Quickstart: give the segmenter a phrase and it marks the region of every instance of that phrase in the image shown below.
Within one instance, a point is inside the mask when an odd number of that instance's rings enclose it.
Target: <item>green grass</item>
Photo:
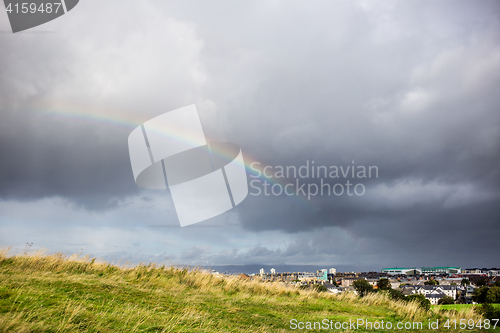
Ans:
[[[477,308],[481,306],[482,305],[474,304],[447,304],[445,305],[432,305],[432,308],[438,310],[442,309],[445,310],[449,310],[464,311],[473,308]],[[491,304],[495,307],[500,309],[500,304]]]
[[[395,323],[402,321],[422,321],[425,328],[419,332],[437,332],[426,328],[428,320],[438,320],[442,322],[448,318],[458,318],[455,311],[423,311],[414,303],[395,302],[380,294],[372,294],[361,299],[352,294],[335,295],[307,290],[299,290],[277,284],[241,280],[235,277],[220,278],[200,271],[191,271],[150,264],[131,267],[119,267],[90,258],[76,255],[71,256],[34,254],[10,256],[7,250],[0,251],[0,332],[289,332],[291,319],[313,322],[325,319],[336,321],[362,320]],[[461,314],[466,319],[480,319],[479,315],[472,310]],[[307,330],[309,332],[325,332],[325,330]],[[366,332],[363,328],[355,332]],[[302,333],[306,330],[294,330]]]
[[[468,309],[475,308],[479,307],[479,305],[467,304],[447,304],[445,305],[433,305],[432,307],[439,310],[441,309],[446,310],[450,310],[463,311]]]

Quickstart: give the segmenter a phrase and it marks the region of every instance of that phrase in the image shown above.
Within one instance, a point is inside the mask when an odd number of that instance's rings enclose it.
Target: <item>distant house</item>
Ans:
[[[426,299],[428,299],[432,305],[437,305],[440,299],[441,299],[446,296],[445,294],[439,291],[433,291],[432,293],[425,295]]]
[[[377,284],[379,280],[380,279],[373,279],[367,278],[369,279],[366,279],[369,284],[373,287],[377,288]]]
[[[453,285],[440,285],[442,286],[437,286],[438,288],[438,290],[440,290],[446,295],[453,298],[455,301],[457,297],[457,286]]]
[[[467,285],[469,286],[458,286],[457,289],[457,296],[459,292],[459,297],[456,297],[459,299],[461,303],[470,304],[472,304],[473,301],[472,296],[474,295],[475,287],[471,285]]]
[[[322,284],[327,288],[329,292],[334,293],[340,293],[342,292],[342,288],[338,287],[335,286],[335,285],[328,283],[327,283]]]
[[[343,287],[348,287],[352,286],[353,282],[359,279],[360,278],[341,278],[338,282],[339,285]]]
[[[298,280],[300,280],[302,282],[313,282],[317,280],[317,275],[316,273],[306,272],[302,272],[298,274]]]
[[[433,304],[437,304],[440,299],[446,296],[448,296],[456,300],[457,294],[457,286],[447,285],[443,286],[439,285],[435,286],[418,285],[413,287],[414,293],[422,294]]]
[[[414,294],[415,294],[415,290],[413,286],[405,286],[402,291],[402,293],[404,296],[408,296]]]

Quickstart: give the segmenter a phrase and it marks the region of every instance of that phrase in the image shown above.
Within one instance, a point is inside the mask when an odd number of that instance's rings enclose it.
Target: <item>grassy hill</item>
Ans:
[[[422,311],[416,304],[395,302],[380,294],[373,294],[363,298],[350,294],[336,295],[306,290],[300,290],[276,284],[242,280],[236,277],[219,277],[198,271],[191,271],[151,264],[132,267],[120,267],[91,258],[79,255],[66,256],[61,254],[45,255],[39,252],[11,256],[6,249],[0,251],[0,332],[286,332],[293,331],[322,332],[330,330],[291,330],[290,320],[295,319],[299,322],[321,322],[324,318],[333,323],[360,320],[389,323],[394,326],[399,322],[423,322],[423,329],[407,330],[414,332],[437,332],[427,328],[428,321],[440,320],[440,327],[446,319],[481,319],[472,309],[466,309],[462,312],[433,310],[429,312]],[[352,331],[360,332],[373,331],[363,327]],[[450,331],[444,328],[439,331]]]

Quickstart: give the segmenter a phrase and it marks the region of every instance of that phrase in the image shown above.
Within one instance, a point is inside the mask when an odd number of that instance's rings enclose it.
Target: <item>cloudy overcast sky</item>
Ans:
[[[51,22],[13,35],[4,9],[0,9],[0,245],[22,249],[26,243],[55,252],[82,252],[112,260],[163,261],[194,265],[269,264],[310,264],[371,270],[397,266],[500,267],[500,9],[499,1],[239,1],[174,1],[82,0],[71,12]],[[135,127],[162,113],[195,103],[208,139],[215,141],[228,141],[240,145],[246,163],[259,162],[261,166],[302,166],[308,162],[326,166],[378,166],[378,177],[346,180],[365,185],[365,195],[282,196],[249,195],[239,206],[215,218],[181,229],[169,191],[139,189],[133,179],[126,138]],[[306,184],[319,184],[321,179],[298,179]],[[345,183],[346,179],[327,179],[328,184]]]

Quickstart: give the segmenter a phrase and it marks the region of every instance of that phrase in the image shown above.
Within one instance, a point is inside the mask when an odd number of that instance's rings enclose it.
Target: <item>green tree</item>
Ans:
[[[487,303],[500,303],[500,287],[496,286],[490,287],[486,294],[485,301]]]
[[[485,303],[486,301],[486,296],[489,289],[488,287],[484,286],[483,287],[477,288],[475,289],[473,297],[473,300],[478,303]]]
[[[314,284],[313,286],[313,290],[319,292],[324,292],[328,291],[327,287],[323,286],[325,285],[318,284]]]
[[[453,298],[449,296],[444,296],[443,298],[438,301],[438,303],[439,305],[444,304],[453,304],[455,303]]]
[[[406,299],[404,295],[400,292],[394,289],[390,289],[382,291],[388,293],[389,297],[394,300],[405,301]]]
[[[373,287],[369,284],[369,282],[364,279],[359,279],[355,281],[354,280],[353,285],[354,289],[357,291],[358,295],[362,297],[373,291]]]
[[[430,310],[431,304],[429,300],[425,298],[425,296],[421,294],[415,294],[407,296],[406,295],[406,300],[409,302],[414,301],[418,303],[420,307],[427,311]]]
[[[431,279],[426,281],[425,280],[424,285],[439,285],[439,282],[438,281],[434,279]]]
[[[379,290],[387,290],[392,289],[391,284],[388,278],[382,278],[377,282],[377,286]]]
[[[470,280],[466,278],[463,278],[461,281],[461,285],[463,286],[470,285]]]
[[[495,307],[490,304],[486,303],[484,303],[480,309],[481,314],[487,319],[496,319],[500,318],[500,309],[495,308]]]

